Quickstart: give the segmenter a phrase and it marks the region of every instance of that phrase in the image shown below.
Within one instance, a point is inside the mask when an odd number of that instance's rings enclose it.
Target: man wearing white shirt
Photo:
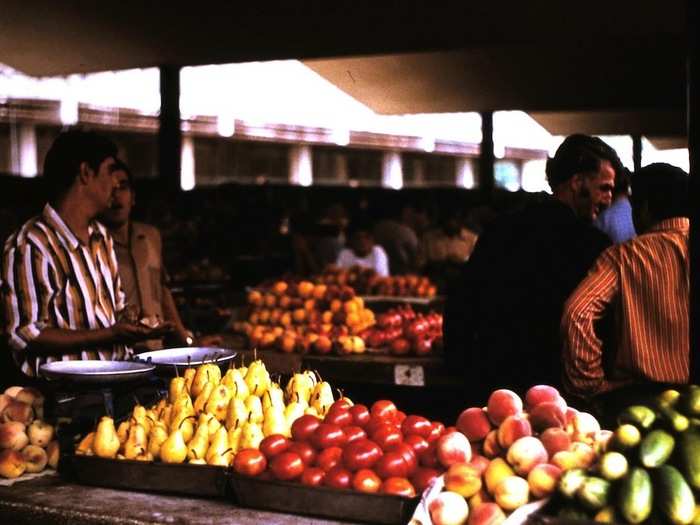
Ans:
[[[351,228],[349,237],[350,241],[350,248],[344,248],[340,253],[337,260],[337,266],[341,268],[350,268],[356,266],[373,269],[377,275],[384,277],[389,275],[389,267],[387,254],[381,246],[375,245],[370,226],[358,225]]]

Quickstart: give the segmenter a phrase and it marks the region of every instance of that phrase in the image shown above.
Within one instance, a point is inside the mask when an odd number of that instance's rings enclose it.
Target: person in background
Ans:
[[[349,230],[349,248],[344,248],[339,255],[336,264],[338,267],[347,269],[357,266],[373,269],[378,276],[385,277],[389,275],[388,258],[384,249],[380,246],[375,244],[369,224],[361,223],[352,224]]]
[[[439,227],[426,232],[420,242],[418,257],[420,267],[442,263],[464,263],[471,254],[478,238],[477,234],[462,225],[459,217],[455,214],[451,214],[444,216]]]
[[[563,338],[564,383],[569,392],[587,399],[600,395],[597,405],[615,407],[641,392],[649,393],[668,384],[687,383],[689,378],[689,265],[688,250],[689,228],[689,177],[682,169],[658,162],[642,168],[632,176],[632,207],[635,226],[640,236],[627,242],[610,247],[598,258],[587,277],[579,284],[566,303],[561,323]],[[616,347],[606,346],[596,333],[596,322],[606,313],[614,313]]]
[[[609,236],[613,243],[618,244],[634,238],[636,235],[632,217],[632,210],[629,198],[629,183],[630,175],[629,171],[624,167],[616,180],[612,203],[610,207],[603,211],[594,222],[594,225]]]
[[[499,216],[481,235],[468,262],[463,268],[460,280],[448,293],[445,316],[445,340],[447,359],[457,367],[463,367],[468,377],[480,378],[465,395],[476,395],[497,388],[509,388],[522,393],[531,385],[540,383],[558,386],[561,380],[561,346],[559,327],[564,303],[602,251],[610,245],[609,239],[592,225],[598,214],[610,204],[616,173],[623,168],[615,151],[598,138],[582,135],[568,136],[547,164],[546,174],[553,193],[514,212]]]
[[[138,317],[148,319],[153,325],[165,321],[171,323],[175,329],[169,338],[176,345],[194,345],[193,334],[184,327],[168,284],[168,275],[163,263],[161,234],[156,227],[132,220],[131,216],[135,202],[132,174],[127,165],[117,159],[113,165],[113,172],[117,184],[113,194],[112,204],[98,217],[107,227],[114,240],[114,247],[118,263],[119,272],[128,307],[137,313]],[[217,336],[207,336],[196,342],[203,347],[221,344],[221,338]],[[163,339],[145,341],[144,349],[157,349],[163,347]]]
[[[417,258],[419,241],[415,230],[416,218],[419,212],[412,204],[403,204],[402,206],[398,206],[385,218],[377,223],[373,230],[374,239],[388,254],[390,271],[393,275],[400,275],[415,272],[417,267]]]
[[[48,201],[41,214],[29,220],[5,242],[0,285],[6,336],[15,362],[25,376],[36,377],[40,364],[58,360],[123,360],[131,355],[132,349],[127,345],[165,334],[171,327],[167,322],[157,329],[144,326],[131,319],[121,320],[126,304],[117,267],[117,261],[112,239],[104,226],[97,222],[97,217],[111,205],[117,179],[114,174],[117,148],[110,140],[93,132],[70,130],[59,134],[45,157],[43,177],[48,193]]]
[[[310,244],[312,248],[315,263],[320,272],[330,264],[334,264],[346,243],[346,236],[345,231],[348,225],[348,215],[344,206],[340,203],[336,202],[325,208],[314,228]]]

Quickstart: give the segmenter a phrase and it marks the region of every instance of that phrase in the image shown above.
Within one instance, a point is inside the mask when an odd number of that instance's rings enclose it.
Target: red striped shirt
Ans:
[[[602,253],[587,276],[578,286],[566,303],[561,324],[563,339],[564,383],[567,389],[582,396],[587,396],[613,389],[617,384],[645,381],[676,383],[687,383],[689,375],[689,263],[688,252],[689,220],[685,218],[671,218],[658,223],[646,233],[623,244],[612,246]],[[594,331],[594,323],[611,304],[615,302],[617,347],[612,371],[603,372],[603,344]]]

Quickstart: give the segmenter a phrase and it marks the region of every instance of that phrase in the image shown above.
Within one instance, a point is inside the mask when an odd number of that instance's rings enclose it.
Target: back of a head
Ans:
[[[609,161],[617,175],[624,168],[615,150],[599,138],[581,134],[575,134],[567,137],[558,148],[554,156],[547,161],[546,176],[552,190],[561,184],[567,181],[577,174],[596,172],[600,167],[601,161]]]
[[[645,205],[651,218],[655,221],[659,221],[673,217],[687,217],[689,213],[689,176],[684,170],[666,163],[653,163],[642,168],[634,173],[632,177],[632,204],[634,209]]]
[[[62,133],[55,139],[46,156],[44,162],[43,176],[49,201],[54,202],[62,197],[69,190],[80,170],[81,163],[86,162],[93,170],[97,171],[101,163],[108,157],[116,157],[117,153],[116,145],[109,139],[95,132],[76,129],[72,129]]]

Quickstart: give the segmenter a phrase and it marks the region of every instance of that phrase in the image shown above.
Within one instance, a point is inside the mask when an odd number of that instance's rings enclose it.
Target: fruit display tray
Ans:
[[[59,471],[66,480],[80,484],[136,491],[165,493],[205,497],[227,497],[227,476],[225,467],[201,465],[153,463],[129,460],[113,460],[90,456],[83,456],[70,454],[61,456]]]

